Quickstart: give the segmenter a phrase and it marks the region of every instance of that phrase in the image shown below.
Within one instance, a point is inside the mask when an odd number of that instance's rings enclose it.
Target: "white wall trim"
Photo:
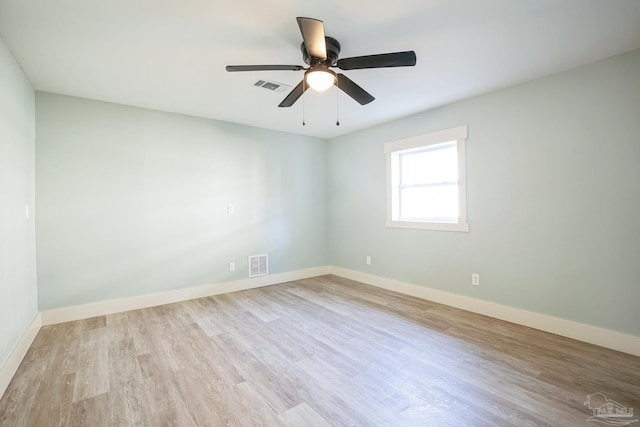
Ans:
[[[323,266],[247,279],[144,295],[52,310],[43,311],[35,317],[0,369],[0,399],[3,395],[41,327],[59,323],[183,301],[203,297],[250,289],[330,274],[454,307],[559,335],[634,355],[640,356],[640,337],[564,319],[507,306],[466,296],[333,266]]]
[[[69,307],[44,311],[41,313],[43,326],[122,312],[178,302],[215,295],[261,287],[329,274],[331,270],[330,265],[312,268],[233,281],[156,293]]]
[[[0,400],[12,380],[12,379],[33,342],[42,324],[41,321],[41,316],[39,312],[35,317],[9,355],[5,362],[0,368]]]
[[[371,285],[454,307],[536,329],[637,356],[640,356],[640,337],[569,320],[499,304],[471,297],[456,294],[423,286],[408,283],[334,266],[330,269],[332,274]]]

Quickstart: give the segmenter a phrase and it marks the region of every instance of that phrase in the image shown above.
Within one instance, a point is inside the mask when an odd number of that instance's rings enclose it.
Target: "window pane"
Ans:
[[[445,185],[443,186],[415,187],[402,189],[400,192],[400,219],[405,220],[429,220],[450,221],[457,222],[459,213],[458,210],[458,185]]]
[[[457,182],[458,178],[458,164],[456,143],[452,142],[445,145],[438,149],[433,149],[425,151],[402,153],[400,158],[401,164],[401,184],[406,185],[425,184],[447,182]]]

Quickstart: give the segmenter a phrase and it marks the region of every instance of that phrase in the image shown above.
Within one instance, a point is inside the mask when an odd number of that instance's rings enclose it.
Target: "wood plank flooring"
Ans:
[[[0,402],[0,426],[398,426],[587,426],[593,411],[584,405],[587,395],[599,392],[618,403],[640,413],[640,358],[624,354],[332,276],[322,277],[79,321],[43,327]]]

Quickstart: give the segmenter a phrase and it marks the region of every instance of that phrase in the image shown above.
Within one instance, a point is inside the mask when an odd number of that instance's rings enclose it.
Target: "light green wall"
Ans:
[[[333,265],[508,305],[640,336],[640,111],[640,50],[552,76],[470,99],[333,140],[329,144],[329,203],[330,249]],[[469,126],[467,165],[469,233],[384,228],[386,205],[383,143],[465,124]],[[480,273],[480,287],[471,286],[470,274]],[[365,265],[365,255],[372,255],[372,266]]]
[[[329,141],[207,120],[44,93],[37,94],[37,205],[38,295],[41,310],[238,279],[246,277],[246,255],[269,252],[272,273],[330,264],[628,333],[640,335],[640,228],[635,224],[640,215],[640,50],[549,77],[470,99]],[[385,228],[385,183],[383,143],[465,124],[469,126],[467,157],[469,233]],[[480,273],[481,287],[470,286],[470,273]],[[228,261],[237,262],[238,272],[228,273]],[[229,202],[237,207],[234,216],[225,213]],[[365,255],[372,255],[373,265],[365,266]]]
[[[37,314],[37,296],[35,255],[34,186],[35,96],[32,87],[2,40],[0,38],[0,368]],[[25,208],[26,204],[30,205],[31,214],[28,220],[25,216]]]
[[[214,121],[46,93],[37,93],[36,183],[38,208],[37,239],[39,306],[41,310],[247,278],[247,255],[269,253],[271,274],[325,265],[328,261],[326,173],[327,147],[325,140]],[[229,273],[229,261],[236,262],[237,272]],[[227,214],[227,204],[235,204],[235,214]]]

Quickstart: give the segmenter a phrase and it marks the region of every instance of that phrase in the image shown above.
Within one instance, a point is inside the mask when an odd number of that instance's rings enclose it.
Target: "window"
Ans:
[[[467,135],[467,126],[462,126],[408,139],[384,144],[387,164],[387,227],[411,228],[456,231],[470,231],[466,219],[465,147]]]

